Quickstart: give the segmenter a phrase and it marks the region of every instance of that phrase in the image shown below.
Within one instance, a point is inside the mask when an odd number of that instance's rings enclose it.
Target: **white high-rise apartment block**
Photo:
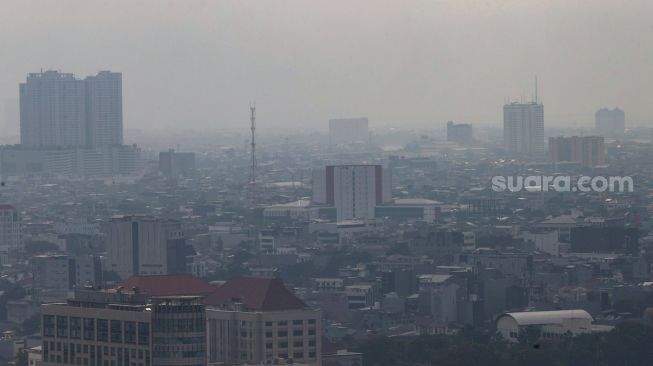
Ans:
[[[380,165],[341,165],[337,166],[328,166],[324,169],[313,171],[313,203],[324,204],[335,207],[338,221],[354,219],[373,219],[375,215],[375,209],[377,205],[391,201],[391,176],[390,171],[385,169]]]
[[[89,76],[84,80],[86,89],[87,143],[91,146],[99,146],[122,145],[123,141],[122,87],[122,74],[108,71],[102,71],[94,76]]]
[[[83,81],[75,78],[72,73],[61,73],[51,70],[41,73],[32,73],[28,75],[26,82],[19,85],[20,107],[21,145],[28,147],[61,146],[80,146],[86,144],[86,114],[84,88]]]
[[[355,118],[333,119],[329,120],[329,139],[330,145],[346,144],[359,142],[369,143],[369,136],[368,117],[363,117],[361,118]]]
[[[95,76],[90,76],[83,80],[75,78],[73,74],[50,70],[40,73],[30,73],[25,82],[20,84],[20,110],[21,144],[26,147],[102,147],[123,144],[122,89],[122,74],[103,70]]]
[[[0,207],[0,253],[3,254],[16,251],[22,251],[21,220],[19,213],[12,205],[2,204]]]
[[[539,155],[543,155],[545,151],[544,144],[544,120],[543,105],[535,101],[530,103],[512,103],[504,105],[504,147],[508,152]]]

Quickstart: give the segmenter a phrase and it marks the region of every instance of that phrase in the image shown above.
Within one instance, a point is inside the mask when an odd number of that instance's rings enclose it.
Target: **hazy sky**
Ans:
[[[400,126],[441,128],[447,120],[501,125],[504,98],[532,98],[534,74],[539,76],[540,95],[545,107],[545,124],[592,123],[594,110],[602,106],[619,106],[626,111],[627,122],[653,125],[653,0],[472,0],[422,1],[405,0],[191,1],[48,1],[0,0],[0,101],[18,101],[18,85],[28,73],[50,68],[73,73],[80,77],[106,69],[123,72],[125,128],[231,129],[247,125],[249,100],[257,100],[259,128],[286,127],[325,130],[329,117],[368,116],[372,127]]]

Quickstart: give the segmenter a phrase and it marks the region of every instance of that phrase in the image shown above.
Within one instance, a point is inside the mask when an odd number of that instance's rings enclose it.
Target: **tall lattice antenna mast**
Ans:
[[[256,108],[255,104],[250,103],[250,109],[251,115],[250,119],[251,123],[251,162],[249,180],[249,193],[250,205],[253,207],[257,202],[257,183],[256,179],[257,171],[256,149],[255,134],[255,128]]]

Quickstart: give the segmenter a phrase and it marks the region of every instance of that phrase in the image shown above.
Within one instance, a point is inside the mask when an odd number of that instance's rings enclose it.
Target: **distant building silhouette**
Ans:
[[[622,138],[625,130],[625,114],[623,110],[616,108],[611,110],[607,108],[601,108],[595,114],[595,129],[597,134],[607,137]]]
[[[535,155],[543,155],[545,151],[544,146],[544,122],[543,105],[534,101],[529,103],[512,103],[504,105],[503,113],[504,115],[504,146],[507,151],[513,153],[519,153]]]
[[[20,99],[21,145],[28,147],[66,147],[89,146],[94,147],[123,144],[122,81],[121,74],[103,70],[95,76],[90,76],[83,80],[75,78],[73,74],[50,70],[40,73],[30,73],[25,82],[19,85]]]
[[[604,138],[600,136],[587,136],[583,137],[573,136],[571,137],[553,137],[549,138],[549,157],[551,162],[579,162],[588,167],[594,167],[606,164],[605,157],[605,153]]]
[[[472,133],[472,124],[456,124],[450,120],[447,124],[447,141],[454,142],[461,144],[470,144],[473,138]]]
[[[369,134],[368,117],[363,117],[361,118],[331,119],[329,122],[329,141],[330,145],[334,145],[356,143],[358,142],[369,143]]]

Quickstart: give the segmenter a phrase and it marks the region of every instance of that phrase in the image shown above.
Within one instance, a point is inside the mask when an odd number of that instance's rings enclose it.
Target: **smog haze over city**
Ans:
[[[251,365],[338,366],[651,366],[653,362],[653,3],[649,0],[530,0],[204,1],[0,0],[0,366],[242,366]]]

